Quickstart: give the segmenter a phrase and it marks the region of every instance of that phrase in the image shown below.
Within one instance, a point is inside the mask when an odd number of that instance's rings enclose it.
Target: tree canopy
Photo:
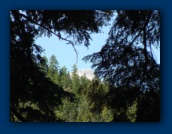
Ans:
[[[93,63],[92,67],[95,68],[95,72],[98,76],[107,81],[113,86],[115,86],[115,90],[110,94],[118,94],[113,92],[117,90],[121,90],[117,93],[121,92],[120,94],[126,97],[118,104],[122,105],[124,104],[127,108],[127,105],[132,103],[135,99],[139,99],[138,110],[138,121],[155,121],[159,121],[159,114],[156,114],[152,120],[149,115],[153,115],[153,110],[159,112],[159,108],[160,100],[159,102],[160,84],[160,65],[156,61],[153,54],[152,50],[152,46],[160,47],[160,12],[156,10],[133,10],[135,11],[127,10],[118,10],[116,12],[117,16],[111,29],[109,33],[109,37],[106,43],[99,52],[84,57],[84,61],[89,61]],[[148,98],[150,99],[156,100],[157,107],[145,106]],[[152,112],[148,114],[142,110],[144,104],[145,108],[152,109]],[[113,103],[111,106],[115,105],[119,107],[119,105],[115,104],[113,99]],[[131,93],[135,93],[132,95],[127,93]],[[127,101],[132,100],[130,103]],[[147,117],[147,120],[143,119]],[[145,100],[142,98],[146,98]]]
[[[60,121],[134,121],[160,121],[160,65],[155,61],[151,46],[160,47],[160,12],[156,10],[75,10],[12,10],[10,12],[10,120],[23,122],[30,121],[36,122],[45,121],[53,122]],[[44,36],[50,37],[54,35],[60,40],[64,40],[68,44],[72,45],[76,53],[75,45],[81,44],[87,47],[90,45],[91,33],[100,33],[103,26],[107,26],[114,15],[116,15],[114,22],[109,32],[109,36],[106,42],[100,51],[91,55],[84,57],[84,61],[90,61],[93,63],[92,67],[95,68],[95,73],[96,77],[92,80],[89,80],[85,77],[79,77],[77,73],[77,66],[74,64],[72,75],[68,72],[66,67],[60,68],[58,61],[53,54],[49,60],[45,57],[40,56],[44,50],[34,42],[38,38]]]
[[[64,40],[75,48],[74,45],[84,43],[85,47],[89,45],[89,40],[91,39],[90,34],[94,32],[96,33],[100,32],[100,28],[108,23],[111,15],[108,11],[102,11],[98,10],[94,11],[88,10],[90,11],[56,11],[34,10],[11,10],[10,13],[10,78],[10,99],[11,121],[14,117],[17,117],[19,121],[56,121],[54,110],[60,103],[61,97],[69,94],[65,93],[59,86],[55,84],[49,79],[45,75],[39,68],[38,64],[45,64],[45,59],[41,57],[42,48],[34,43],[35,39],[44,35],[49,37],[53,34],[57,36],[59,39]],[[67,37],[61,37],[61,32],[65,33]],[[67,39],[71,37],[71,40]]]
[[[96,74],[101,77],[107,79],[112,84],[118,87],[125,87],[129,88],[134,86],[138,86],[142,90],[148,90],[153,89],[151,90],[159,89],[160,71],[160,65],[157,64],[154,58],[152,51],[152,47],[153,45],[158,47],[160,44],[160,12],[155,10],[153,11],[146,10],[126,11],[121,10],[116,12],[117,16],[113,25],[109,33],[109,37],[106,43],[102,48],[101,51],[85,57],[84,60],[88,61],[88,60],[92,62],[94,67],[96,68]]]

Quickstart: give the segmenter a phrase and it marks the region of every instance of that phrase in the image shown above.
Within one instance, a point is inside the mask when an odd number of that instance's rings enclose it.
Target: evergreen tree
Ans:
[[[42,62],[38,63],[38,67],[39,66],[41,71],[43,71],[47,76],[48,72],[48,60],[46,56],[43,56],[42,58]]]
[[[60,79],[60,84],[63,88],[64,90],[68,90],[70,93],[71,88],[70,90],[71,80],[70,76],[69,72],[68,72],[66,67],[65,66],[61,68],[59,73],[60,77],[59,75]]]
[[[55,56],[53,54],[50,58],[49,66],[48,71],[48,76],[54,83],[59,84],[59,64]]]
[[[138,10],[132,11],[120,10],[116,11],[117,15],[115,22],[112,28],[111,28],[109,37],[106,44],[102,48],[100,52],[88,56],[83,59],[87,61],[89,60],[93,63],[93,67],[96,67],[95,72],[99,77],[107,79],[113,85],[120,88],[124,87],[131,88],[137,85],[142,91],[147,90],[155,90],[159,89],[159,85],[160,67],[154,59],[152,52],[152,46],[154,45],[159,46],[160,40],[160,15],[159,11],[155,10]]]
[[[60,39],[73,46],[76,52],[75,44],[83,44],[88,47],[91,33],[97,33],[101,31],[101,27],[107,25],[113,15],[111,10],[79,11],[65,11],[25,10],[12,10],[10,13],[10,97],[10,121],[35,122],[46,121],[53,122],[58,121],[77,122],[75,121],[91,122],[128,121],[126,122],[147,121],[160,121],[160,65],[157,64],[153,56],[152,50],[152,46],[160,47],[160,12],[156,10],[137,10],[133,11],[121,10],[115,11],[116,17],[110,32],[106,43],[99,52],[95,53],[84,58],[86,61],[90,60],[95,68],[96,77],[91,81],[84,76],[78,76],[78,70],[76,65],[73,66],[72,75],[68,72],[66,66],[60,69],[58,61],[54,55],[50,56],[49,63],[45,56],[41,58],[41,53],[44,51],[41,47],[34,43],[34,39],[43,35],[51,37],[54,34]],[[66,36],[62,37],[60,32],[65,32]]]
[[[80,80],[78,75],[77,72],[78,70],[76,64],[74,64],[72,68],[72,76],[71,76],[72,78],[71,82],[72,80],[72,91],[77,94],[78,90],[80,87],[80,81],[78,80]]]
[[[102,47],[101,51],[85,57],[84,60],[86,61],[90,61],[93,63],[92,67],[94,67],[96,75],[102,79],[104,79],[109,82],[112,89],[111,96],[113,102],[119,102],[119,104],[113,103],[111,105],[112,109],[114,109],[114,121],[128,121],[126,113],[128,107],[132,106],[134,101],[138,98],[141,99],[140,96],[145,96],[143,100],[146,104],[146,99],[150,99],[144,92],[151,92],[153,97],[156,92],[160,90],[160,65],[156,63],[153,54],[152,50],[152,46],[160,47],[160,11],[154,10],[117,10],[116,13],[117,16],[111,29],[106,44]],[[152,100],[154,111],[159,107],[160,103],[155,104]],[[156,114],[158,115],[151,121],[158,121],[160,114]],[[144,109],[146,114],[148,111],[148,105]],[[139,110],[143,106],[138,105],[137,105]],[[142,121],[141,118],[137,118],[137,121]],[[141,115],[142,112],[139,114],[137,110],[137,115]],[[150,115],[146,115],[149,117],[151,116],[151,112]],[[119,95],[121,97],[115,97]],[[116,113],[117,108],[118,112]],[[159,111],[156,112],[159,113]]]
[[[78,102],[77,104],[76,101],[72,101],[68,98],[64,98],[62,101],[62,104],[59,108],[55,113],[56,113],[57,117],[61,118],[61,119],[66,121],[67,122],[76,122],[76,119],[78,115],[77,106]]]
[[[101,27],[108,24],[111,16],[112,16],[111,11],[92,10],[88,11],[67,11],[59,10],[55,11],[37,10],[11,10],[10,13],[10,117],[11,121],[25,121],[61,121],[55,115],[54,111],[60,103],[61,98],[68,94],[62,90],[62,89],[47,78],[45,73],[41,71],[37,63],[41,61],[42,57],[40,56],[43,51],[38,45],[34,43],[34,39],[42,36],[43,35],[50,37],[50,36],[55,35],[60,39],[73,46],[76,51],[74,44],[83,44],[88,47],[91,33],[96,33],[100,32]],[[59,36],[61,32],[65,32],[66,37]],[[37,106],[37,110],[30,105],[33,104]],[[29,104],[26,106],[20,105],[25,103]],[[72,40],[69,40],[71,36]]]

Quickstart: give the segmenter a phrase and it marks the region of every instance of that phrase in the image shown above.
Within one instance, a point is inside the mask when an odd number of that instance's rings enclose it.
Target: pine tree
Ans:
[[[56,55],[52,55],[50,58],[49,63],[48,72],[48,76],[54,83],[59,84],[59,64],[55,56]]]
[[[71,88],[70,90],[71,80],[70,76],[69,72],[68,72],[66,67],[65,66],[61,68],[59,74],[60,85],[64,88],[63,89],[67,91],[67,89],[70,93]]]
[[[76,64],[74,64],[72,68],[72,76],[71,74],[72,80],[72,91],[77,94],[78,91],[80,87],[80,81],[79,77],[77,73],[78,70]]]
[[[41,71],[43,71],[47,76],[48,72],[48,60],[46,56],[44,56],[43,55],[42,60],[39,64],[38,62],[38,66],[39,66]]]
[[[158,109],[156,116],[152,119],[152,112],[149,111],[149,106],[144,106],[145,113],[143,111],[143,106],[150,98],[146,94],[151,94],[153,98],[157,100],[156,104],[152,100],[152,111],[157,110],[160,106],[159,99],[161,98],[156,98],[156,92],[159,92],[160,88],[160,65],[155,61],[152,50],[152,46],[159,47],[160,45],[160,11],[156,10],[117,10],[115,19],[112,27],[109,33],[109,36],[106,42],[100,51],[91,55],[86,56],[84,59],[86,61],[90,61],[93,63],[92,67],[94,67],[96,75],[102,79],[106,80],[110,85],[111,90],[108,96],[110,98],[108,102],[114,110],[114,121],[128,121],[126,113],[128,107],[132,107],[135,100],[139,102],[137,106],[138,111],[136,112],[139,117],[136,121],[146,121],[142,118],[144,113],[147,118],[147,121],[158,121],[160,115]]]
[[[59,10],[55,11],[37,10],[11,10],[10,13],[10,111],[11,121],[16,121],[15,118],[17,118],[17,121],[60,121],[60,119],[55,116],[54,109],[56,109],[60,103],[62,98],[69,95],[60,88],[57,84],[57,64],[51,64],[55,67],[50,66],[50,71],[48,75],[50,77],[51,81],[46,76],[45,72],[42,71],[38,65],[42,58],[41,54],[44,50],[34,42],[34,39],[42,36],[43,35],[50,37],[53,35],[71,45],[72,45],[75,50],[75,44],[83,44],[87,47],[91,38],[89,33],[97,33],[101,31],[101,27],[108,24],[109,19],[112,15],[111,11],[92,10],[88,11],[81,10],[73,11],[69,11]],[[59,36],[61,32],[65,32],[66,37]],[[36,105],[37,109],[33,108],[30,104]],[[27,107],[22,105],[25,103],[28,103]]]

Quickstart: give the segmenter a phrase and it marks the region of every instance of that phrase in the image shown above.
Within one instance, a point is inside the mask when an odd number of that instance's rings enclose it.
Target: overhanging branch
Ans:
[[[56,33],[42,25],[33,20],[27,16],[23,14],[20,13],[20,15],[28,20],[33,23],[45,29],[56,36],[60,39],[68,42],[68,44],[71,44],[74,49],[74,50],[76,54],[77,59],[76,62],[77,64],[78,58],[78,53],[73,42],[65,38],[61,37],[61,35],[56,34]]]

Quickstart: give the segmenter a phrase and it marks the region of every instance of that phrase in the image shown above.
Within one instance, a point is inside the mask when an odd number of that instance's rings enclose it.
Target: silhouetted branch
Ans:
[[[148,60],[147,48],[146,39],[147,41],[146,34],[146,28],[150,19],[151,15],[151,11],[149,11],[148,14],[148,16],[144,25],[143,30],[143,41],[144,49],[145,63],[145,74],[147,74],[147,70]]]
[[[25,122],[26,122],[25,118],[18,113],[14,108],[10,107],[10,110],[20,121]]]
[[[134,41],[135,41],[142,31],[147,30],[145,29],[148,24],[149,21],[151,16],[152,11],[150,10],[148,14],[148,16],[144,25],[140,30],[139,32],[132,41],[129,45],[130,47],[132,45]]]
[[[132,41],[129,45],[129,47],[130,47],[140,34],[142,32],[142,28]]]
[[[75,47],[73,42],[65,38],[61,37],[61,35],[56,34],[56,33],[42,25],[38,23],[30,18],[23,14],[19,14],[23,17],[26,18],[30,21],[37,25],[38,25],[43,28],[50,32],[56,36],[60,39],[68,42],[68,44],[71,44],[74,49],[75,52],[77,57],[76,64],[78,60],[78,53]]]

